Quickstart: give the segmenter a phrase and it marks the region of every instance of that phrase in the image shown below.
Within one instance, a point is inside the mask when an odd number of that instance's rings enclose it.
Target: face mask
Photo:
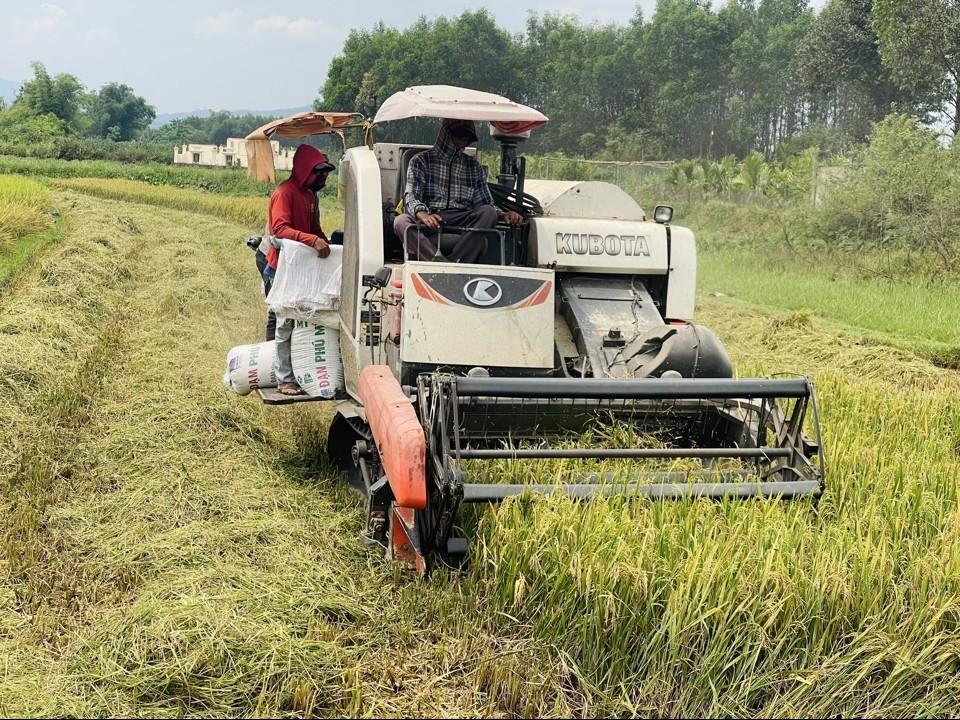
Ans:
[[[326,179],[324,175],[315,175],[313,182],[309,185],[309,189],[315,192],[319,191],[321,189],[325,186]]]

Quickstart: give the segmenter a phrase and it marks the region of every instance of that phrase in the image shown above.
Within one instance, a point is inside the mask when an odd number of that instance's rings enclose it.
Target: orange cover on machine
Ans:
[[[358,390],[379,453],[381,462],[398,505],[421,510],[426,507],[426,486],[425,467],[426,443],[422,427],[411,402],[388,367],[384,365],[369,365],[360,372]]]

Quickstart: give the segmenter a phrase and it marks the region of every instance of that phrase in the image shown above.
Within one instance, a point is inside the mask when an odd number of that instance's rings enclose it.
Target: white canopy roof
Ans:
[[[495,94],[445,85],[427,85],[410,87],[393,95],[384,102],[373,119],[375,123],[418,117],[448,118],[490,122],[497,130],[509,135],[518,135],[546,123],[549,119],[538,111]]]

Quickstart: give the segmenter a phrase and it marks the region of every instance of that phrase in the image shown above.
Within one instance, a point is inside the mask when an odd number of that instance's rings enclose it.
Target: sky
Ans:
[[[126,84],[162,114],[209,109],[273,110],[311,105],[323,85],[331,60],[340,53],[350,28],[369,29],[378,21],[403,30],[419,17],[454,16],[486,7],[499,26],[514,34],[523,31],[529,13],[575,15],[583,22],[628,22],[639,9],[649,20],[657,0],[525,0],[488,0],[482,3],[459,0],[416,0],[407,3],[378,1],[321,3],[314,0],[287,0],[272,3],[250,0],[167,0],[142,4],[128,0],[56,0],[38,3],[0,0],[0,78],[20,83],[33,77],[31,62],[42,62],[50,74],[71,73],[90,91],[112,81]],[[812,7],[821,7],[826,0],[813,0]]]

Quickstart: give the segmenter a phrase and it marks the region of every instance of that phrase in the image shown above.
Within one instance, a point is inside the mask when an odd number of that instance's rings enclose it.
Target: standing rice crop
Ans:
[[[960,669],[960,443],[960,376],[902,351],[844,342],[812,320],[783,322],[713,299],[700,318],[728,339],[736,365],[746,376],[802,367],[813,376],[818,391],[827,453],[827,491],[819,503],[695,501],[660,503],[618,498],[576,503],[562,499],[517,499],[482,517],[474,578],[490,618],[510,618],[552,648],[573,673],[569,682],[581,691],[587,713],[692,717],[903,716],[952,714],[960,698],[955,676]],[[509,680],[492,669],[486,682],[498,687]]]
[[[262,232],[267,218],[268,198],[260,197],[221,195],[196,189],[149,185],[142,181],[122,179],[76,178],[52,181],[55,186],[67,188],[100,198],[146,204],[204,214],[242,225],[251,231]],[[335,228],[342,227],[343,212],[328,194],[321,197],[322,223],[328,234]]]
[[[9,252],[14,241],[27,236],[37,234],[50,227],[50,220],[42,214],[49,207],[49,192],[44,186],[34,181],[16,176],[0,175],[0,253]]]

